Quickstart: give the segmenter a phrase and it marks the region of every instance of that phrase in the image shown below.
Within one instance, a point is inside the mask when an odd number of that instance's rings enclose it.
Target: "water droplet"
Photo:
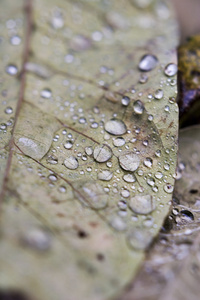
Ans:
[[[124,96],[121,101],[122,105],[124,106],[128,106],[130,102],[130,98],[128,96]]]
[[[175,219],[177,224],[182,225],[193,222],[194,220],[194,215],[188,210],[182,210],[176,217]]]
[[[70,48],[71,48],[76,51],[84,51],[90,48],[92,44],[90,39],[82,35],[77,35],[73,37],[70,42]]]
[[[47,163],[54,165],[56,165],[58,162],[58,158],[53,155],[49,155],[47,159]]]
[[[154,186],[155,184],[155,180],[152,178],[148,178],[147,180],[147,184],[151,186]]]
[[[93,154],[93,150],[92,147],[88,146],[90,147],[85,147],[85,153],[89,156],[91,156]]]
[[[141,71],[145,71],[146,72],[150,71],[155,68],[158,62],[158,61],[157,57],[153,55],[147,54],[148,55],[144,55],[141,59],[139,64],[139,68]]]
[[[132,174],[125,174],[123,177],[124,181],[129,182],[127,183],[132,183],[136,181],[136,179],[134,175]]]
[[[125,230],[127,226],[125,222],[121,217],[117,216],[116,216],[112,218],[110,222],[111,226],[118,231],[123,231]]]
[[[158,171],[159,172],[156,172],[155,176],[157,179],[161,179],[163,176],[163,174],[162,173]]]
[[[104,145],[100,145],[95,147],[93,155],[95,160],[98,162],[105,162],[109,160],[112,156],[112,151],[107,145],[103,144]]]
[[[164,71],[165,75],[170,76],[168,77],[173,76],[177,73],[178,69],[176,64],[172,63],[171,63],[166,66]]]
[[[21,38],[19,36],[15,35],[11,37],[10,40],[11,44],[15,46],[19,45],[21,42]]]
[[[66,188],[67,187],[61,186],[58,188],[59,192],[64,193],[66,192]]]
[[[8,107],[5,109],[5,113],[8,114],[12,114],[13,112],[13,111],[12,107]]]
[[[134,212],[138,214],[148,214],[155,210],[155,202],[152,196],[150,195],[136,195],[130,199],[130,204],[129,202],[130,209]]]
[[[148,118],[149,121],[153,121],[154,118],[153,115],[149,115]]]
[[[156,150],[155,155],[158,157],[162,156],[161,155],[161,151],[160,150]]]
[[[82,186],[77,187],[77,192],[75,193],[80,201],[86,206],[89,206],[93,208],[94,209],[102,209],[106,207],[108,202],[108,196],[104,191],[102,187],[96,182],[87,182],[82,184]]]
[[[143,103],[139,100],[138,100],[134,102],[133,107],[135,113],[138,114],[142,114],[144,110],[144,108]]]
[[[50,89],[46,88],[42,90],[40,94],[42,98],[49,99],[52,95],[52,93]]]
[[[166,112],[170,112],[170,108],[167,104],[164,109]]]
[[[138,168],[140,163],[140,159],[138,155],[137,156],[134,152],[128,151],[123,153],[119,156],[119,161],[120,165],[124,170],[129,171],[134,171]]]
[[[168,183],[163,187],[165,188],[163,188],[166,193],[172,193],[174,189],[174,186],[169,183]]]
[[[73,145],[72,141],[69,140],[65,142],[67,143],[64,144],[64,148],[67,149],[71,149]]]
[[[92,39],[97,42],[101,41],[103,37],[103,35],[100,31],[96,31],[92,33]]]
[[[105,130],[109,133],[115,135],[122,135],[126,133],[127,129],[127,128],[125,124],[122,120],[116,119],[113,119],[109,120],[109,121],[105,123]]]
[[[113,142],[114,146],[119,147],[123,146],[125,143],[125,142],[124,138],[120,137],[119,137],[115,139],[114,140]]]
[[[6,67],[6,71],[9,75],[13,76],[17,74],[18,73],[18,69],[16,65],[12,64],[11,64]]]
[[[162,89],[158,89],[156,90],[154,95],[155,99],[159,100],[162,99],[164,94]]]
[[[130,194],[129,190],[125,190],[127,189],[121,191],[121,196],[125,198],[127,198],[131,195]]]
[[[41,229],[30,229],[23,237],[23,242],[30,247],[40,251],[44,251],[49,249],[51,245],[51,238],[50,234],[46,231]]]
[[[166,163],[165,165],[164,163],[164,169],[168,171],[170,169],[170,165]]]
[[[127,208],[127,204],[125,200],[122,200],[118,202],[118,206],[120,209],[121,210],[126,210]]]
[[[2,130],[6,130],[7,126],[5,123],[1,123],[0,126],[1,131]]]
[[[106,170],[101,170],[98,174],[98,179],[104,181],[109,181],[113,176],[112,172],[109,172],[111,171],[104,169]]]
[[[56,175],[52,174],[50,174],[48,178],[52,181],[54,182],[58,180],[57,179]]]
[[[139,83],[142,83],[143,84],[147,82],[148,80],[148,76],[145,74],[141,74],[140,76]]]
[[[147,157],[144,161],[144,163],[143,163],[146,167],[151,168],[153,163],[153,160],[151,158]]]
[[[66,158],[64,162],[65,167],[67,167],[69,169],[74,170],[78,168],[79,164],[77,158],[73,156],[70,156]]]
[[[135,249],[136,250],[141,250],[145,249],[150,245],[151,241],[152,238],[150,233],[144,230],[144,228],[140,228],[136,227],[137,228],[131,228],[128,233],[127,236],[127,241],[131,248]]]

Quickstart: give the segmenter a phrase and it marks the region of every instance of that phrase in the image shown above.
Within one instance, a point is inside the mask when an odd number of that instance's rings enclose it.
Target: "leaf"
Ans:
[[[10,2],[2,1],[1,20],[2,50],[4,54],[2,65],[2,93],[5,109],[1,114],[1,155],[2,203],[0,262],[0,289],[16,289],[35,299],[108,299],[115,298],[133,278],[143,259],[145,251],[157,234],[170,207],[173,188],[177,153],[178,109],[175,102],[176,90],[176,48],[177,38],[174,32],[176,26],[169,2],[155,1],[141,9],[138,1],[112,2],[61,1],[43,0]],[[24,15],[24,2],[27,6]]]
[[[179,139],[179,153],[175,188],[174,192],[173,207],[170,215],[166,220],[165,225],[156,242],[150,250],[146,259],[133,285],[122,299],[125,300],[133,299],[134,294],[134,300],[145,299],[151,300],[170,299],[174,300],[185,299],[199,299],[199,245],[200,237],[199,232],[200,228],[199,224],[200,212],[199,208],[200,202],[199,177],[200,155],[199,157],[200,139],[200,125],[190,127],[180,130]]]

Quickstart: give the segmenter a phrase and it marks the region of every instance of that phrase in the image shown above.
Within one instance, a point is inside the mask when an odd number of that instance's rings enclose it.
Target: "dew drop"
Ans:
[[[113,142],[114,146],[119,147],[123,146],[125,143],[125,142],[124,138],[120,137],[116,138],[115,138]]]
[[[173,76],[177,73],[178,69],[176,64],[172,63],[171,63],[166,66],[164,71],[165,75],[169,76],[169,77]]]
[[[138,100],[134,102],[133,107],[135,113],[138,114],[142,114],[144,110],[144,108],[143,103],[139,100]]]
[[[112,156],[112,151],[108,146],[103,144],[104,145],[100,145],[95,147],[93,155],[95,160],[98,162],[105,162],[109,160]]]
[[[111,226],[116,230],[119,231],[123,231],[125,230],[127,226],[125,222],[121,217],[117,216],[116,216],[112,218],[110,222]]]
[[[21,42],[21,38],[19,36],[15,35],[11,37],[10,40],[11,44],[15,46],[19,45]]]
[[[93,151],[92,147],[88,146],[89,147],[85,147],[85,153],[89,156],[91,156],[93,153]]]
[[[16,65],[12,64],[11,64],[6,67],[6,71],[9,75],[13,76],[17,74],[18,73],[18,69]]]
[[[112,172],[109,172],[111,171],[104,169],[106,170],[101,170],[98,174],[98,179],[103,181],[107,181],[111,180],[111,179],[113,176]]]
[[[128,151],[123,153],[119,156],[119,161],[120,165],[124,170],[129,171],[134,171],[138,168],[140,163],[140,159],[138,155],[137,156],[134,152]]]
[[[54,182],[58,180],[57,179],[56,175],[52,174],[50,174],[48,178],[52,181]]]
[[[159,100],[162,99],[164,94],[162,89],[158,89],[156,90],[154,95],[155,99]]]
[[[124,106],[128,106],[130,102],[130,98],[128,96],[124,96],[121,101],[122,105]]]
[[[70,156],[66,158],[64,162],[65,167],[67,167],[69,169],[74,170],[78,168],[79,164],[77,158],[73,156]]]
[[[23,242],[28,246],[35,249],[40,251],[44,251],[49,249],[51,245],[51,237],[49,233],[44,230],[40,229],[30,229],[23,237]]]
[[[136,179],[134,175],[132,174],[125,174],[123,177],[124,181],[129,182],[127,183],[132,183],[136,181]]]
[[[52,93],[50,89],[46,88],[42,90],[40,94],[42,98],[49,99],[52,95]]]
[[[142,83],[143,84],[147,82],[148,80],[148,76],[145,74],[141,74],[139,81],[139,83]]]
[[[116,119],[113,119],[109,120],[109,121],[105,123],[105,130],[109,133],[115,135],[122,135],[126,133],[127,129],[127,128],[125,124],[122,120]]]
[[[158,61],[157,57],[153,55],[147,54],[148,55],[144,55],[141,59],[139,65],[139,69],[142,71],[146,72],[150,71],[155,68],[158,62]]]
[[[5,113],[8,114],[12,114],[13,112],[13,111],[12,107],[8,107],[5,109]]]
[[[172,193],[174,189],[174,186],[169,183],[168,183],[163,187],[165,188],[163,188],[166,193]]]
[[[144,161],[144,163],[143,163],[146,167],[151,168],[153,163],[153,160],[151,158],[147,157]]]
[[[129,206],[132,211],[138,214],[148,214],[155,210],[155,202],[152,196],[150,195],[137,195],[133,197],[130,200]]]
[[[72,141],[69,140],[65,142],[67,143],[64,144],[64,148],[67,149],[71,149],[73,145]]]
[[[125,190],[127,189],[121,191],[121,196],[125,198],[127,198],[131,195],[130,194],[129,190]]]
[[[137,228],[131,228],[128,233],[127,236],[127,241],[131,248],[135,249],[136,250],[141,250],[145,249],[150,245],[151,241],[151,235],[150,233],[145,231],[144,228],[139,228],[135,227]]]

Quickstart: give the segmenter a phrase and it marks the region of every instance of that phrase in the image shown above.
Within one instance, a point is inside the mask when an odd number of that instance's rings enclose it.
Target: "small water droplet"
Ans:
[[[169,183],[168,183],[163,187],[165,188],[163,188],[166,193],[172,193],[174,189],[174,186]]]
[[[171,63],[166,66],[164,71],[165,75],[170,76],[168,77],[173,76],[177,73],[178,69],[176,64],[172,63]]]
[[[95,160],[98,162],[105,162],[109,160],[112,156],[112,151],[107,145],[103,144],[104,145],[100,145],[95,147],[93,155]]]
[[[145,249],[150,245],[151,241],[152,238],[150,233],[144,230],[144,228],[140,228],[136,227],[137,228],[131,228],[128,233],[127,236],[127,241],[131,248],[135,249],[136,250],[141,250]]]
[[[150,71],[155,68],[158,62],[158,61],[157,57],[153,55],[147,54],[148,55],[144,55],[141,59],[139,64],[139,68],[141,71],[145,71],[146,72]]]
[[[130,204],[129,202],[130,209],[134,212],[138,214],[148,214],[155,210],[155,202],[152,196],[150,195],[136,195],[130,199]]]
[[[51,245],[51,238],[50,234],[46,231],[41,229],[32,229],[25,233],[25,234],[23,237],[23,242],[28,246],[35,249],[40,251],[44,251],[49,249]]]
[[[121,196],[125,198],[127,198],[131,195],[130,194],[129,190],[125,190],[127,189],[121,191]]]
[[[15,35],[13,35],[10,39],[11,44],[15,46],[19,45],[21,42],[21,38],[19,36]]]
[[[114,146],[119,147],[123,146],[125,143],[125,142],[124,138],[120,137],[116,138],[115,138],[113,142]]]
[[[151,158],[147,157],[144,161],[144,163],[143,163],[146,167],[151,168],[153,163],[153,160]]]
[[[92,147],[88,146],[89,147],[85,147],[85,153],[89,156],[91,156],[93,153],[93,151]]]
[[[162,173],[158,171],[158,172],[155,173],[155,177],[158,179],[160,179],[164,176],[163,175]]]
[[[137,114],[142,114],[144,110],[144,108],[143,104],[140,100],[136,100],[133,105],[134,112]]]
[[[147,82],[148,80],[148,76],[145,74],[141,74],[140,76],[139,83],[142,83],[143,84]]]
[[[136,153],[129,151],[125,151],[127,152],[123,152],[119,157],[119,161],[120,165],[124,170],[128,171],[132,171],[132,172],[136,170],[139,166],[140,162],[140,160],[139,156],[135,154]]]
[[[122,105],[124,106],[128,106],[130,102],[130,98],[128,96],[124,96],[121,101]]]
[[[98,179],[103,181],[107,181],[111,180],[111,179],[113,176],[112,172],[109,172],[111,171],[104,169],[106,170],[101,170],[98,174]]]
[[[50,174],[48,178],[52,181],[55,181],[53,182],[57,181],[57,179],[56,175],[52,174]]]
[[[166,112],[170,112],[170,108],[167,104],[164,109]]]
[[[125,124],[122,120],[116,119],[113,119],[109,120],[109,121],[105,123],[105,130],[109,133],[115,135],[122,135],[126,133],[127,129],[127,128]]]
[[[112,218],[110,222],[111,226],[116,230],[119,231],[123,231],[125,230],[127,226],[125,222],[121,217],[117,216],[116,216]]]
[[[6,67],[6,71],[9,75],[13,76],[17,74],[18,73],[18,69],[16,65],[12,64],[11,64]]]
[[[59,192],[64,193],[66,192],[66,188],[67,187],[61,186],[58,188]]]
[[[67,149],[71,149],[73,145],[72,141],[69,140],[65,142],[67,143],[64,144],[64,148]]]
[[[159,100],[162,99],[164,94],[162,89],[158,89],[156,90],[154,95],[155,99]]]
[[[78,168],[79,164],[77,158],[73,156],[70,156],[66,158],[64,162],[65,167],[67,167],[69,169],[74,170]]]
[[[156,150],[155,155],[158,157],[162,156],[161,155],[161,151],[160,150]]]
[[[52,93],[50,89],[46,88],[42,90],[40,94],[42,98],[49,99],[52,95]]]
[[[7,126],[5,123],[1,123],[0,126],[1,131],[2,130],[6,130]]]
[[[129,182],[127,183],[132,183],[136,181],[136,179],[134,175],[132,174],[125,174],[123,177],[124,181]]]
[[[155,184],[155,180],[152,178],[148,178],[147,180],[147,184],[151,186],[154,186]]]
[[[13,112],[13,111],[12,107],[8,107],[5,109],[5,113],[8,114],[12,114]]]
[[[153,121],[154,118],[153,115],[149,115],[148,118],[149,121]]]

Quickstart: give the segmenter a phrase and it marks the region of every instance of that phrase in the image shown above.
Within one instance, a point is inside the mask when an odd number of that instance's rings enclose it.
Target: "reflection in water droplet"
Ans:
[[[134,212],[138,214],[148,214],[155,210],[155,202],[152,196],[150,195],[136,195],[130,199],[130,204],[129,202],[130,209]]]
[[[106,145],[100,145],[95,147],[93,155],[94,155],[94,159],[98,162],[105,162],[109,160],[112,156],[112,150]]]
[[[144,55],[141,59],[139,65],[139,69],[142,71],[150,71],[155,68],[158,62],[158,60],[156,56],[148,54],[149,55]]]
[[[153,160],[151,158],[147,157],[144,161],[144,163],[143,163],[146,167],[151,168],[153,163]]]
[[[134,102],[133,107],[135,113],[138,114],[142,114],[144,110],[144,108],[143,103],[139,100],[138,100]]]
[[[162,99],[164,94],[162,89],[158,89],[156,90],[154,95],[155,99],[159,100]]]
[[[104,169],[106,170],[101,170],[98,174],[98,179],[101,180],[105,181],[109,181],[113,176],[112,172],[109,172],[111,171]]]
[[[169,183],[167,183],[164,187],[164,191],[167,193],[172,193],[174,189],[174,186]]]
[[[50,89],[46,88],[47,89],[43,89],[40,94],[42,98],[49,99],[52,95],[52,93]]]
[[[78,168],[79,164],[77,158],[73,156],[70,156],[66,158],[64,162],[65,167],[67,167],[69,169],[74,170]]]
[[[172,63],[171,63],[166,66],[164,71],[165,75],[170,76],[168,77],[173,76],[177,73],[178,69],[176,64]]]
[[[119,147],[123,146],[125,143],[125,142],[124,138],[120,137],[116,138],[115,138],[113,142],[114,146]]]
[[[12,64],[11,64],[6,67],[6,71],[9,75],[13,76],[17,74],[18,73],[18,69],[16,65]]]
[[[69,140],[65,142],[67,143],[64,144],[64,148],[67,149],[71,149],[73,145],[72,141]]]
[[[122,120],[116,119],[113,119],[109,120],[109,121],[105,123],[105,130],[109,133],[115,135],[124,135],[122,134],[126,133],[127,129],[125,124]]]
[[[129,151],[125,151],[127,152],[123,152],[119,157],[119,161],[120,165],[124,170],[128,171],[132,171],[132,172],[136,170],[139,166],[140,162],[140,160],[139,156],[135,154],[136,153]]]
[[[102,187],[96,182],[85,182],[80,188],[80,185],[77,189],[77,192],[75,192],[76,195],[81,202],[86,206],[88,206],[94,209],[102,209],[106,207],[108,202],[108,196],[104,191]]]
[[[130,102],[130,98],[128,96],[124,96],[121,101],[122,105],[124,106],[128,106]]]
[[[136,181],[136,179],[134,175],[132,174],[125,174],[123,177],[124,181],[129,182],[127,183],[132,183]]]

